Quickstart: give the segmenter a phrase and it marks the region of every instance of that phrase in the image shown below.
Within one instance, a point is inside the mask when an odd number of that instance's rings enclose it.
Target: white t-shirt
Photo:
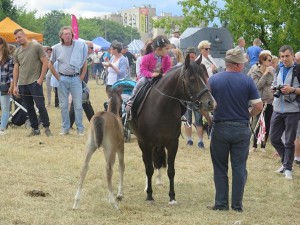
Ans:
[[[113,85],[117,80],[117,73],[112,67],[108,67],[107,71],[108,71],[107,81],[107,85]],[[113,59],[112,57],[111,63],[114,67],[119,68],[119,58],[116,62],[112,62],[113,60]]]

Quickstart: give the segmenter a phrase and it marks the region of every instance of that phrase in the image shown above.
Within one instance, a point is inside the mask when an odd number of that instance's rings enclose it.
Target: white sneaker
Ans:
[[[0,130],[0,135],[4,135],[7,134],[3,131],[5,130]]]
[[[64,130],[59,134],[62,135],[68,135],[69,134],[69,130],[65,130],[64,132]]]
[[[285,170],[284,174],[285,172],[285,178],[291,180],[293,179],[292,175],[292,171],[288,170]]]
[[[283,173],[284,171],[284,166],[282,166],[277,170],[273,172],[279,173]]]

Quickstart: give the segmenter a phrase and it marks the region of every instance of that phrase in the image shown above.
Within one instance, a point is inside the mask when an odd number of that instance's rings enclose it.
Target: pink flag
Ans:
[[[72,14],[71,17],[71,25],[74,32],[74,38],[76,41],[79,37],[79,29],[77,20],[76,16]]]

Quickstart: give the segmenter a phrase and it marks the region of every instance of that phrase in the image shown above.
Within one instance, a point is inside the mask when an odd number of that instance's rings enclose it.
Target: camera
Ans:
[[[281,90],[284,86],[283,85],[279,85],[277,86],[272,88],[272,90],[274,90],[275,91],[273,95],[274,97],[279,98],[280,97],[282,93]]]

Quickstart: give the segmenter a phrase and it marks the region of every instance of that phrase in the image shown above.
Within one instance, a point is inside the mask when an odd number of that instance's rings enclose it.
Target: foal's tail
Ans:
[[[154,149],[153,154],[153,164],[155,169],[166,168],[166,163],[167,165],[166,158],[166,152],[164,147],[158,147]]]
[[[94,127],[94,131],[95,131],[93,135],[94,135],[94,139],[97,147],[98,149],[101,145],[103,140],[104,123],[104,119],[103,118],[99,116],[95,116],[92,121],[92,126]]]

